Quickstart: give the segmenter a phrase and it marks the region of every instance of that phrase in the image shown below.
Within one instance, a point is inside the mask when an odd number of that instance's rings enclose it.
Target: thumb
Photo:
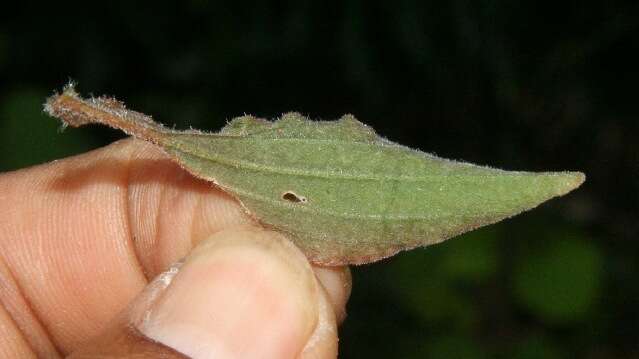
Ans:
[[[70,356],[74,358],[102,356],[115,357],[135,356],[142,358],[161,357],[224,358],[294,358],[309,355],[316,357],[335,357],[337,344],[335,315],[325,290],[317,281],[309,263],[300,251],[282,235],[264,230],[243,228],[219,232],[196,247],[186,259],[160,275],[144,290],[106,332]]]

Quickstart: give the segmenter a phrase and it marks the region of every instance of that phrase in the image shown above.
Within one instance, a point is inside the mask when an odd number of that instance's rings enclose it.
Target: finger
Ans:
[[[0,176],[0,249],[0,301],[17,328],[21,328],[25,341],[42,357],[68,353],[80,343],[104,329],[105,324],[140,292],[151,278],[188,253],[199,240],[225,228],[247,225],[251,222],[236,201],[206,182],[195,179],[176,165],[155,147],[137,140],[126,140],[86,154]]]
[[[350,271],[348,267],[325,267],[315,266],[313,268],[316,276],[325,291],[333,311],[336,315],[336,320],[339,325],[346,317],[346,304],[350,296],[352,285],[352,279]]]
[[[322,286],[319,291],[318,302],[318,320],[314,331],[304,347],[299,357],[300,359],[313,358],[311,359],[332,358],[336,358],[338,353],[338,339],[336,315],[333,310],[333,306],[325,289]]]
[[[71,357],[124,356],[150,357],[165,354],[169,356],[181,353],[193,358],[293,358],[321,353],[317,358],[335,357],[337,345],[334,313],[322,288],[317,282],[310,265],[301,252],[280,234],[261,230],[227,230],[218,233],[197,247],[182,264],[163,274],[146,288],[124,315],[111,329],[109,334],[86,344],[86,348],[74,353]]]

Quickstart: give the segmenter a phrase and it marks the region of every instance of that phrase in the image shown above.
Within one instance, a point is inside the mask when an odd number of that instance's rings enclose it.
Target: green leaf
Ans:
[[[464,232],[498,221],[534,207],[548,199],[565,194],[584,182],[584,174],[576,172],[546,173],[511,172],[443,159],[399,145],[377,136],[373,130],[349,114],[334,122],[311,121],[296,113],[285,114],[277,121],[271,122],[248,116],[236,118],[216,135],[194,131],[176,131],[164,127],[142,114],[126,109],[122,103],[109,98],[80,99],[72,87],[66,87],[64,94],[51,97],[45,106],[48,113],[62,119],[67,125],[78,126],[94,122],[106,124],[159,145],[193,175],[211,181],[239,199],[249,213],[266,225],[286,233],[313,262],[328,265],[355,264],[372,262],[406,249],[434,244]]]

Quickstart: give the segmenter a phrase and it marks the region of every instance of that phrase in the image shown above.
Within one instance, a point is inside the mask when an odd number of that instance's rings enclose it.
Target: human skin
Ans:
[[[134,139],[127,139],[89,153],[50,163],[0,175],[0,352],[0,357],[82,357],[107,356],[168,357],[221,358],[266,357],[281,358],[308,357],[329,358],[337,356],[337,324],[343,320],[351,283],[347,267],[313,267],[295,246],[281,234],[264,229],[242,209],[238,202],[209,183],[193,178],[154,146]]]

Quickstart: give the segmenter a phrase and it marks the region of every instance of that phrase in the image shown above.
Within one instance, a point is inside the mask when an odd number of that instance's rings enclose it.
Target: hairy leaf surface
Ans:
[[[313,262],[328,265],[355,264],[372,262],[406,249],[433,244],[478,227],[493,223],[532,208],[551,198],[565,194],[578,187],[584,180],[584,174],[577,172],[512,172],[443,159],[396,144],[380,137],[370,128],[349,114],[336,121],[311,121],[297,113],[289,113],[272,122],[246,116],[236,118],[218,133],[212,134],[193,131],[175,131],[159,125],[143,114],[128,110],[119,102],[108,98],[81,99],[71,87],[67,87],[64,93],[50,98],[45,107],[48,113],[62,119],[66,125],[78,126],[93,122],[103,123],[159,145],[193,175],[211,181],[236,197],[251,214],[264,224],[286,233]]]

